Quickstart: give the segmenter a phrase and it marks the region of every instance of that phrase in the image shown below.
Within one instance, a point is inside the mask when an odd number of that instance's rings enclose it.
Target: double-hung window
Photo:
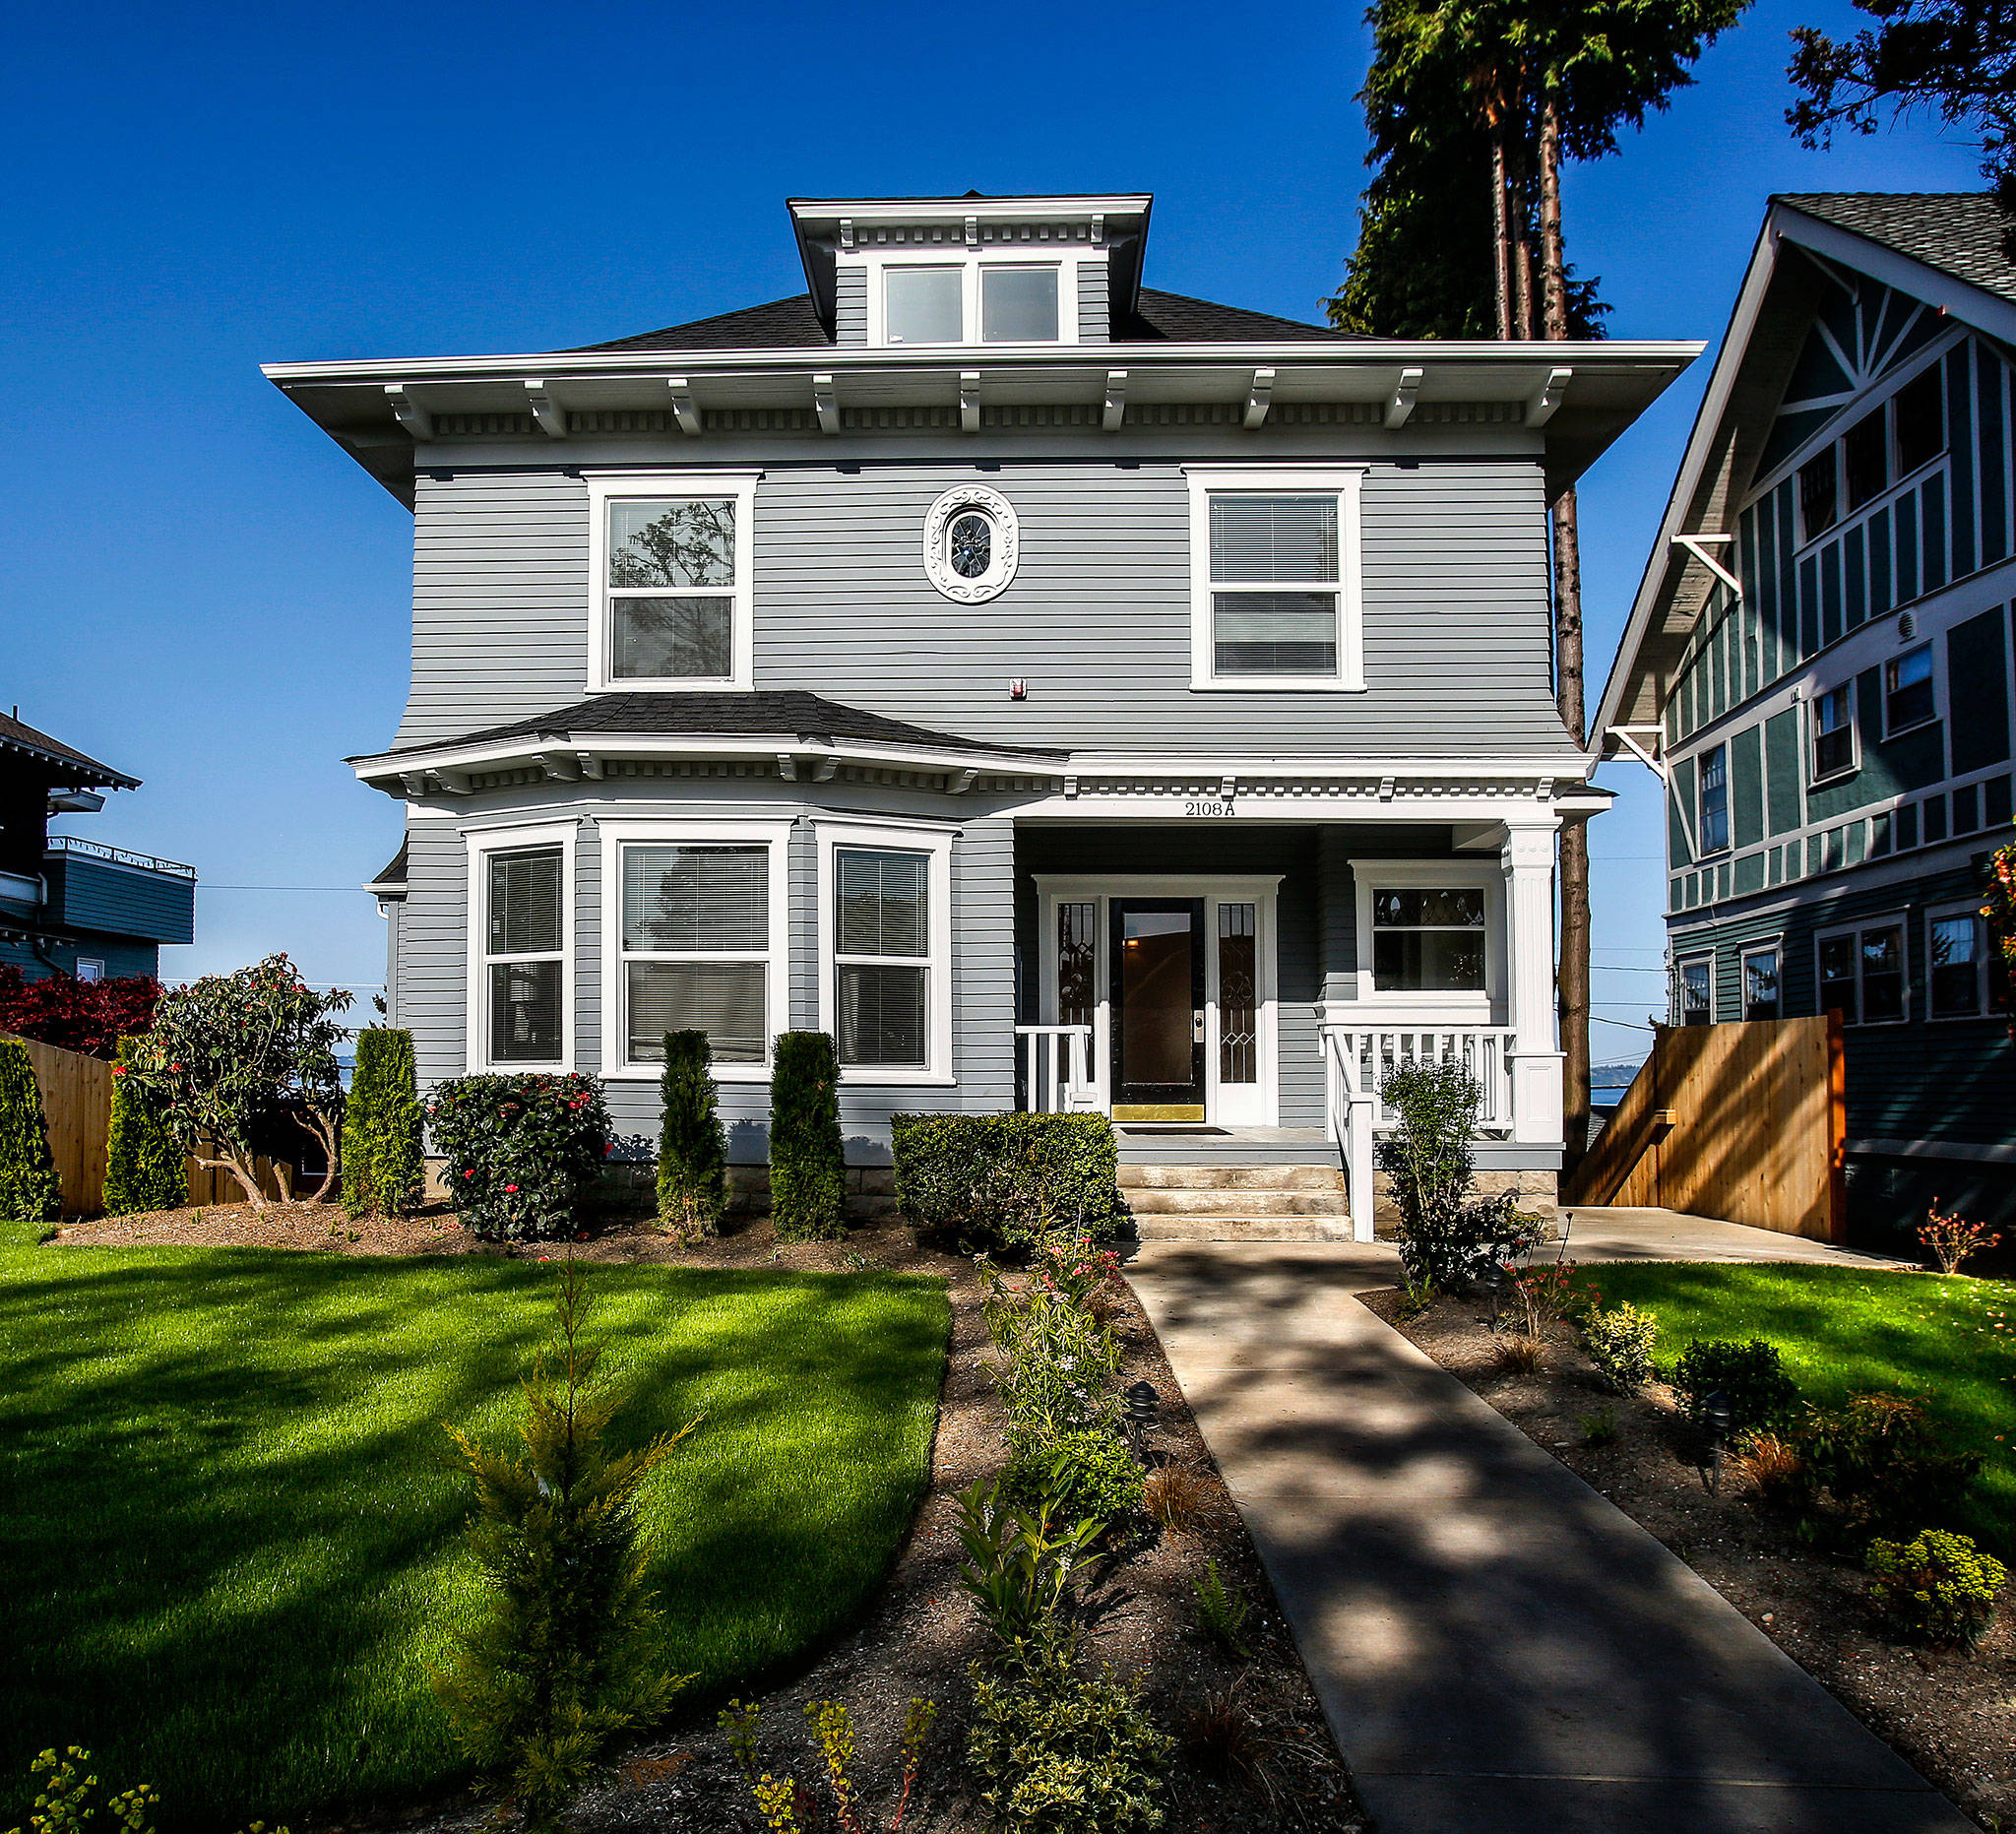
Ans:
[[[1706,1026],[1713,1021],[1713,957],[1695,957],[1678,963],[1676,978],[1676,1000],[1678,1022],[1683,1026]]]
[[[1727,746],[1717,745],[1703,752],[1699,761],[1699,850],[1704,856],[1728,850],[1730,844],[1730,819]]]
[[[1816,942],[1820,1010],[1839,1010],[1845,1024],[1901,1024],[1909,1016],[1904,922],[1899,917],[1823,934]]]
[[[568,891],[571,880],[572,828],[476,831],[470,836],[472,931],[468,1052],[471,1069],[565,1065],[570,1053],[568,954],[571,931]]]
[[[1359,504],[1362,469],[1271,473],[1191,470],[1193,688],[1355,690],[1363,687]]]
[[[611,887],[605,933],[604,975],[612,1005],[604,1020],[605,1074],[645,1074],[663,1062],[665,1034],[693,1029],[707,1033],[715,1074],[724,1080],[757,1080],[768,1074],[772,1037],[786,1027],[784,970],[788,928],[788,823],[693,823],[670,827],[638,821],[604,822],[604,884]]]
[[[2007,981],[1988,946],[1979,907],[1970,905],[1931,913],[1927,916],[1927,1006],[1930,1019],[1973,1018],[1985,1012],[2002,1013],[2007,1007]]]
[[[1812,780],[1817,783],[1848,773],[1856,768],[1854,718],[1854,685],[1851,680],[1815,696],[1812,702]]]
[[[1884,665],[1885,730],[1887,737],[1928,723],[1936,714],[1932,646],[1927,642],[1887,660]]]
[[[1740,959],[1743,1010],[1744,1021],[1776,1021],[1782,1017],[1781,960],[1779,945],[1775,944],[1744,950]]]
[[[751,549],[755,476],[749,474],[666,474],[591,478],[591,685],[598,689],[716,689],[749,686],[752,646]]]
[[[851,1081],[950,1081],[950,836],[940,831],[821,824],[822,1019],[833,1036],[843,1073]]]
[[[1899,477],[1906,476],[1939,456],[1947,448],[1942,381],[1943,363],[1936,360],[1896,393],[1892,406]]]
[[[1486,985],[1485,893],[1481,887],[1375,888],[1372,895],[1372,944],[1374,987],[1379,991],[1483,993]]]

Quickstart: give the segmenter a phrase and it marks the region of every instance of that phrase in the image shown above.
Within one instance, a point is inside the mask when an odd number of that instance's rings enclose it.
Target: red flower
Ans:
[[[506,1184],[503,1188],[506,1193],[516,1194],[520,1188],[516,1184]]]
[[[463,1174],[466,1179],[472,1178],[475,1174],[473,1169],[467,1169]]]
[[[121,1065],[113,1065],[110,1072],[114,1076],[123,1076],[126,1072],[127,1066]]]

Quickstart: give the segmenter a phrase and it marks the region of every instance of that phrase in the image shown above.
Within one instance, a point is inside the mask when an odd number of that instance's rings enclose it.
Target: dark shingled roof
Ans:
[[[832,346],[808,293],[581,348],[567,353],[828,348]],[[1113,344],[1152,342],[1354,342],[1352,334],[1182,295],[1142,288],[1136,311],[1114,326]]]
[[[531,719],[403,750],[410,753],[551,734],[584,733],[747,737],[794,736],[804,742],[850,739],[1040,758],[1061,758],[1067,754],[1044,747],[997,745],[946,734],[833,702],[805,690],[747,692],[610,693]]]
[[[403,838],[398,852],[387,865],[366,882],[365,889],[404,888],[408,884],[409,862],[409,842]]]
[[[139,781],[100,763],[9,715],[0,715],[0,752],[30,756],[45,767],[54,769],[64,783],[79,787],[97,785],[118,788],[138,788]]]
[[[1986,193],[1850,193],[1846,194],[1781,194],[1775,201],[1873,241],[2007,300],[2016,302],[2016,267],[2002,247],[2012,223]]]

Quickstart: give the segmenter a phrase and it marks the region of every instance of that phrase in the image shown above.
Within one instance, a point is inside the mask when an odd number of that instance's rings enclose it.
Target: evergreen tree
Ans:
[[[482,1448],[450,1427],[476,1493],[471,1543],[490,1596],[487,1613],[462,1635],[451,1665],[429,1676],[467,1754],[500,1778],[533,1834],[555,1834],[565,1805],[587,1781],[612,1739],[661,1718],[686,1677],[662,1670],[661,1620],[644,1581],[646,1555],[640,1540],[639,1495],[644,1483],[699,1422],[632,1452],[612,1454],[603,1441],[624,1397],[611,1390],[593,1392],[599,1352],[581,1339],[592,1308],[581,1268],[569,1259],[557,1291],[557,1371],[542,1354],[525,1385],[524,1461]]]
[[[37,1227],[55,1221],[61,1213],[61,1182],[53,1163],[39,1091],[27,1045],[16,1040],[0,1040],[0,1219]]]
[[[127,1053],[133,1039],[119,1039],[112,1075],[104,1200],[106,1214],[121,1215],[177,1209],[188,1203],[187,1155],[174,1138],[159,1107],[145,1089],[126,1073]]]
[[[424,1188],[423,1116],[417,1094],[413,1043],[410,1031],[374,1027],[357,1034],[355,1067],[344,1120],[342,1152],[344,1205],[353,1218],[373,1212],[392,1218],[410,1215],[420,1206]]]
[[[824,1033],[787,1032],[777,1037],[772,1084],[770,1165],[773,1222],[780,1239],[832,1239],[845,1235],[845,1154],[839,1119],[837,1055],[832,1038]]]
[[[711,1049],[707,1034],[699,1029],[664,1034],[664,1067],[661,1082],[662,1115],[658,1168],[658,1201],[661,1220],[688,1234],[712,1235],[718,1232],[727,1201],[725,1133],[718,1111],[718,1090],[711,1072]]]

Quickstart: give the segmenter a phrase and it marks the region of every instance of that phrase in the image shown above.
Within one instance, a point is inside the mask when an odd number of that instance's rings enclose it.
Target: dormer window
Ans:
[[[885,274],[885,304],[888,343],[911,345],[962,343],[964,275],[961,267],[890,267]]]
[[[1055,342],[1059,337],[1058,269],[1052,266],[1033,268],[985,267],[981,273],[981,339],[988,343]]]
[[[914,259],[892,256],[876,258],[874,284],[879,290],[881,342],[890,346],[930,347],[1075,342],[1075,264],[1064,260],[1031,260],[1027,249],[1003,247],[949,261],[944,249],[926,248]]]

